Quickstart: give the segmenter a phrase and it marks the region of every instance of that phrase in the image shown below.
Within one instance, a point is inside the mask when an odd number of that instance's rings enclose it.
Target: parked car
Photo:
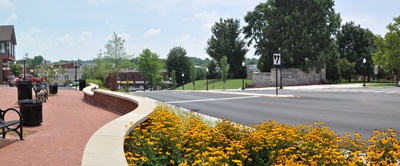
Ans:
[[[34,83],[37,83],[38,81],[37,77],[36,79],[32,74],[26,74],[25,78],[24,75],[25,74],[21,74],[19,77],[15,77],[14,80],[13,85],[10,84],[10,86],[12,86],[16,85],[19,80],[31,80],[33,84]]]
[[[398,87],[400,87],[400,80],[398,83]]]
[[[132,92],[136,92],[137,89],[134,87],[132,86],[128,89]]]

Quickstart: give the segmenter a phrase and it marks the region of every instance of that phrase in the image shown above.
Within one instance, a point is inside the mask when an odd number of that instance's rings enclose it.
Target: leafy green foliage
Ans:
[[[349,83],[350,81],[351,83],[351,76],[352,76],[354,72],[355,74],[355,68],[354,70],[356,63],[357,62],[350,62],[345,58],[341,58],[343,59],[340,59],[339,63],[341,74],[343,78],[347,78]]]
[[[361,28],[360,25],[354,25],[354,22],[349,22],[342,26],[342,30],[338,33],[337,38],[338,51],[341,59],[346,58],[350,62],[355,64],[354,69],[355,67],[355,72],[348,72],[347,73],[348,69],[342,69],[342,72],[345,71],[345,75],[341,75],[346,77],[350,82],[353,74],[363,75],[366,70],[370,73],[372,73],[371,63],[372,59],[371,60],[372,55],[376,50],[374,42],[374,35],[370,30]],[[364,57],[367,61],[366,67],[363,63],[363,61]]]
[[[191,63],[189,59],[186,55],[187,53],[185,49],[180,46],[175,46],[177,47],[172,48],[168,54],[167,57],[165,64],[166,62],[166,68],[169,74],[173,70],[175,70],[176,74],[175,77],[177,82],[181,84],[184,82],[182,81],[189,82],[188,78],[190,69]],[[183,79],[180,75],[185,74],[185,76]]]
[[[211,60],[207,67],[209,69],[208,76],[206,76],[210,79],[214,79],[218,77],[218,67],[217,63],[213,60]]]
[[[160,71],[161,71],[162,67],[162,65],[157,54],[156,53],[152,53],[149,49],[144,49],[142,53],[140,54],[138,58],[139,62],[138,67],[139,72],[143,72],[144,75],[150,85],[151,86],[155,86],[159,84],[161,82],[162,78]]]
[[[100,88],[103,87],[103,83],[102,80],[94,79],[86,79],[86,82],[87,84],[92,83],[98,85]]]
[[[170,76],[172,83],[172,85],[175,89],[176,85],[176,71],[174,70],[172,70],[171,74],[171,78]]]
[[[394,18],[394,23],[390,23],[387,27],[388,31],[385,36],[384,38],[383,38],[379,36],[375,39],[375,42],[377,46],[377,51],[373,56],[374,63],[378,65],[382,65],[383,67],[389,71],[393,71],[397,73],[397,75],[400,75],[400,16]]]
[[[221,71],[221,80],[222,80],[224,84],[223,86],[223,90],[225,90],[225,85],[227,78],[230,66],[227,61],[228,61],[226,56],[223,56],[220,63]]]
[[[309,68],[321,69],[331,56],[336,54],[331,53],[334,47],[333,37],[336,33],[340,25],[340,18],[339,14],[335,13],[334,4],[333,0],[276,0],[258,4],[253,11],[248,12],[244,19],[248,25],[243,28],[246,39],[249,39],[248,45],[254,44],[255,49],[255,54],[260,56],[258,67],[262,72],[270,71],[273,64],[272,59],[272,55],[280,50],[282,57],[282,61],[285,67],[295,67],[300,68],[307,72]],[[310,63],[305,63],[307,58]]]
[[[196,68],[193,64],[190,69],[190,78],[194,88],[195,91],[196,88]]]
[[[112,38],[105,46],[104,58],[105,58],[106,65],[115,72],[118,72],[121,68],[130,67],[133,65],[129,62],[130,56],[126,53],[124,45],[125,41],[122,37],[117,36],[117,34],[113,32]]]
[[[229,75],[234,78],[240,77],[239,68],[238,68],[245,59],[245,56],[248,51],[245,40],[240,37],[241,33],[240,22],[239,20],[229,19],[224,20],[220,19],[220,21],[215,23],[211,30],[213,35],[211,37],[207,42],[206,52],[210,57],[219,62],[223,56],[227,56],[227,62],[232,66],[239,66],[237,67],[233,67],[229,69]]]

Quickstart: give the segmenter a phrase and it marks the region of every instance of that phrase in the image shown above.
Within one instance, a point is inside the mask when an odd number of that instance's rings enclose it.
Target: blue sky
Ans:
[[[162,58],[166,58],[169,50],[175,46],[181,46],[187,50],[189,56],[198,57],[203,59],[209,57],[204,50],[207,45],[207,39],[211,37],[211,26],[221,18],[233,18],[241,20],[241,24],[245,25],[243,18],[247,12],[253,9],[256,5],[266,0],[154,0],[150,1],[138,0],[42,0],[26,0],[22,1],[12,0],[0,0],[0,25],[14,25],[17,39],[17,59],[21,59],[27,52],[30,58],[36,55],[41,55],[46,59],[52,61],[81,59],[86,60],[95,58],[100,49],[104,50],[104,46],[114,32],[126,40],[125,44],[126,52],[137,56],[143,49],[147,48],[156,53]],[[341,15],[344,22],[353,21],[365,28],[369,28],[373,33],[384,35],[386,31],[386,26],[391,23],[394,17],[400,16],[400,0],[337,0],[335,8]],[[250,48],[250,52],[245,57],[252,58],[254,49]]]

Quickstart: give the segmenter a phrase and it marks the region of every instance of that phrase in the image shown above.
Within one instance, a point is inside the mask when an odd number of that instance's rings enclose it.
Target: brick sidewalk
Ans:
[[[12,132],[7,134],[6,139],[0,138],[0,151],[0,157],[1,165],[14,166],[25,166],[69,165],[67,166],[81,165],[83,151],[87,142],[92,134],[99,128],[108,122],[121,116],[117,114],[100,108],[89,105],[83,102],[83,92],[72,90],[59,90],[57,95],[49,97],[48,103],[43,103],[43,122],[41,126],[31,127],[24,127],[24,132],[34,133],[23,138],[26,140],[20,141],[16,137],[11,135]],[[7,87],[1,84],[0,89],[0,108],[5,109],[10,107],[14,107],[19,110],[18,105],[15,105],[17,100],[17,87]]]

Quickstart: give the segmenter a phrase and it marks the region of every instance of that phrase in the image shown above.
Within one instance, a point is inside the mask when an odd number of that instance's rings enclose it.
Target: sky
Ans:
[[[14,25],[17,40],[16,53],[16,59],[22,59],[26,52],[29,58],[38,55],[42,55],[44,59],[54,62],[61,60],[89,60],[96,57],[100,50],[104,51],[104,47],[114,32],[125,40],[126,52],[130,55],[138,56],[143,50],[147,48],[156,53],[162,58],[166,58],[170,49],[178,45],[186,49],[188,56],[204,59],[209,57],[205,52],[207,41],[212,35],[211,28],[220,18],[224,19],[229,18],[239,19],[242,26],[246,25],[243,19],[247,12],[252,10],[261,2],[266,2],[266,0],[156,0],[149,1],[141,0],[27,0],[20,1],[13,0],[0,0],[0,25]],[[352,21],[364,28],[368,28],[374,33],[384,36],[387,31],[386,26],[393,21],[394,17],[400,16],[400,0],[336,0],[334,9],[342,16],[342,24]],[[254,51],[252,47],[245,57],[253,58]]]

